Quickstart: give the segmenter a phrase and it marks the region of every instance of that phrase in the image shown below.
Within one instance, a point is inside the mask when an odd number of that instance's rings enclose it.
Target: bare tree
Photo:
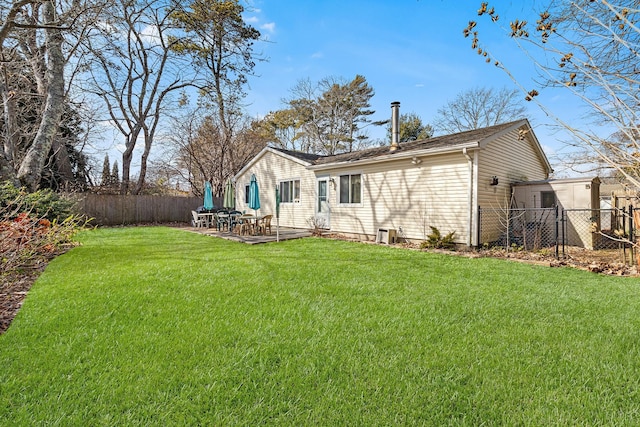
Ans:
[[[55,1],[35,2],[16,2],[9,11],[0,33],[0,46],[5,50],[5,41],[10,37],[16,37],[16,47],[28,58],[37,84],[39,94],[44,97],[44,103],[37,133],[17,168],[14,163],[13,169],[17,171],[16,177],[32,190],[37,189],[42,171],[55,137],[62,114],[64,102],[64,69],[66,62],[63,52],[63,38],[61,25],[56,12]],[[8,162],[15,161],[16,126],[15,117],[10,116],[16,112],[12,102],[13,94],[4,92],[3,97],[5,104],[5,120],[8,125],[9,136],[6,140],[5,158]],[[44,40],[43,49],[38,49],[38,32],[42,33]],[[8,81],[4,80],[3,91],[8,91]],[[20,27],[19,33],[14,31]],[[2,73],[7,72],[6,67]]]
[[[640,18],[640,10],[636,2],[599,0],[577,0],[573,1],[549,1],[540,13],[534,27],[521,17],[514,17],[505,31],[519,46],[541,73],[536,82],[520,81],[499,58],[481,45],[480,32],[477,21],[471,21],[464,31],[464,35],[471,38],[471,47],[489,63],[504,71],[520,88],[525,94],[525,99],[536,103],[544,112],[572,135],[574,139],[571,144],[582,151],[584,159],[596,159],[617,171],[636,187],[640,187],[639,163],[640,151],[639,127],[640,79],[638,72],[640,33],[637,23]],[[537,97],[542,91],[560,88],[579,101],[593,119],[593,127],[574,126],[561,118],[562,114],[553,111]],[[486,2],[482,2],[478,15],[497,25],[501,22],[498,11]],[[610,134],[618,134],[611,139]]]
[[[10,5],[4,4],[0,6],[0,13],[3,19],[0,28],[0,89],[3,105],[3,149],[0,158],[0,178],[7,179],[18,185],[23,184],[32,190],[37,189],[43,177],[43,172],[50,161],[61,179],[72,179],[73,174],[72,157],[60,126],[65,110],[69,106],[65,73],[77,46],[76,42],[93,18],[95,10],[99,9],[100,2],[59,2],[50,1],[14,1]],[[26,116],[25,111],[29,111],[30,115]]]
[[[184,73],[189,67],[180,55],[176,55],[174,48],[179,41],[175,37],[170,18],[172,10],[166,8],[166,2],[161,0],[118,0],[108,11],[110,16],[103,20],[86,39],[85,45],[91,54],[91,61],[98,66],[90,69],[90,90],[105,102],[111,122],[125,138],[125,149],[122,156],[122,170],[121,193],[139,194],[144,185],[148,159],[160,123],[171,99],[170,95],[193,83]],[[140,170],[135,188],[130,188],[131,167],[134,151],[140,138],[145,142],[140,161]]]
[[[205,109],[200,108],[174,119],[171,134],[171,148],[165,155],[165,174],[171,167],[174,176],[189,183],[195,195],[202,195],[205,181],[210,181],[214,195],[221,196],[227,180],[237,173],[242,167],[262,149],[266,146],[267,140],[261,132],[257,121],[243,117],[233,122],[228,122],[232,127],[233,139],[231,143],[234,149],[229,151],[222,136],[222,127],[217,121],[218,116]]]
[[[443,134],[449,134],[486,127],[508,122],[522,118],[526,110],[521,97],[517,88],[511,89],[504,88],[497,90],[492,88],[479,87],[461,92],[452,100],[438,110],[434,123],[434,127]]]

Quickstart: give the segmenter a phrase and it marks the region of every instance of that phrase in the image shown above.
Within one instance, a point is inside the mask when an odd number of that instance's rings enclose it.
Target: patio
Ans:
[[[248,235],[242,235],[224,230],[219,231],[215,228],[197,227],[187,227],[190,231],[234,241],[250,244],[258,244],[263,243],[276,242],[278,236],[274,226],[272,234]],[[308,229],[299,229],[280,227],[279,232],[279,240],[281,241],[310,237],[312,234]]]

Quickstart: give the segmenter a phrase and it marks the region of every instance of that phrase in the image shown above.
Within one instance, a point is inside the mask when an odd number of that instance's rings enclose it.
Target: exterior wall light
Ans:
[[[492,176],[491,179],[490,185],[494,186],[497,185],[498,185],[499,181],[497,176]]]

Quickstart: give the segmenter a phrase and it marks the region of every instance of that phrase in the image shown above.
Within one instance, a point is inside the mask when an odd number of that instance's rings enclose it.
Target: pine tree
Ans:
[[[119,172],[118,164],[117,160],[116,160],[113,165],[113,166],[110,178],[111,178],[111,185],[116,188],[120,185]]]
[[[101,186],[106,187],[111,185],[110,163],[108,154],[107,153],[104,160],[102,173]]]

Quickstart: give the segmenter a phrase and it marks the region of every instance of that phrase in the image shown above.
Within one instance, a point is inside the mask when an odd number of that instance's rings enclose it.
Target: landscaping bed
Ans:
[[[0,333],[6,331],[15,316],[22,305],[22,303],[33,283],[39,275],[39,272],[31,272],[29,273],[9,273],[2,277],[2,284],[0,287]]]
[[[442,249],[422,249],[420,244],[403,242],[391,246],[417,250],[444,253],[475,258],[484,257],[500,258],[552,267],[571,267],[602,274],[620,276],[639,276],[638,265],[630,265],[630,249],[626,253],[627,263],[624,262],[624,255],[621,249],[591,250],[575,247],[565,247],[565,254],[560,253],[560,259],[556,258],[553,248],[535,252],[530,251],[514,250],[509,251],[499,248],[476,250],[467,250],[457,251]],[[328,238],[357,241],[353,239],[338,233],[330,233],[322,236]]]

